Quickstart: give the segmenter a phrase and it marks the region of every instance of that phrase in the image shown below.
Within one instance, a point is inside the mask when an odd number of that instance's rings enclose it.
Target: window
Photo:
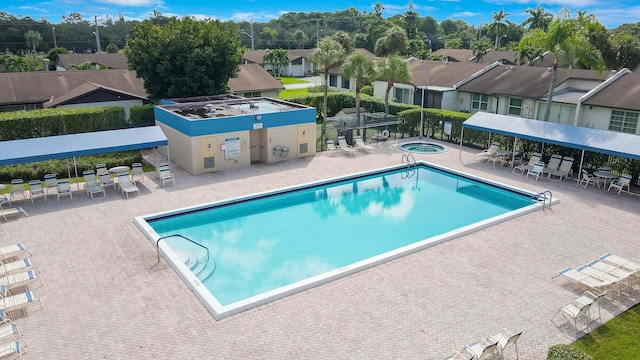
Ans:
[[[508,115],[516,115],[520,116],[522,113],[523,98],[510,98],[509,101]]]
[[[342,79],[341,83],[341,87],[344,89],[349,89],[350,87],[350,79],[343,76]]]
[[[250,98],[261,97],[261,93],[259,92],[248,92],[243,94],[245,98]]]
[[[627,133],[631,133],[635,134],[636,132],[639,117],[639,113],[626,111],[613,110],[611,116],[609,127],[610,130],[623,132]]]
[[[488,110],[488,95],[484,94],[480,94],[474,93],[473,95],[472,93],[471,109],[474,110],[484,110],[484,111]]]
[[[329,75],[329,86],[332,87],[337,87],[337,75]]]
[[[411,103],[410,98],[411,93],[410,89],[396,88],[394,86],[394,93],[395,101],[399,103],[407,103],[407,104]]]

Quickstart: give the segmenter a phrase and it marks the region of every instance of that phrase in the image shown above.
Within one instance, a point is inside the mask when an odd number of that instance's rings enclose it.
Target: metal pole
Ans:
[[[423,131],[423,126],[424,108],[424,93],[425,87],[423,86],[421,86],[422,94],[421,104],[420,123],[420,131],[419,138],[422,139]]]
[[[316,19],[317,27],[317,46],[315,47],[319,48],[319,39],[320,41],[319,36],[319,19]]]
[[[98,25],[97,20],[97,16],[96,14],[94,18],[95,20],[95,25],[96,29],[95,34],[96,38],[97,48],[98,53],[101,53],[101,47],[99,33]]]
[[[59,47],[57,45],[56,35],[55,32],[55,28],[52,23],[53,41],[54,39],[54,48],[55,48]]]
[[[251,50],[254,50],[254,38],[253,25],[253,21],[254,20],[250,19],[250,23],[251,37]]]

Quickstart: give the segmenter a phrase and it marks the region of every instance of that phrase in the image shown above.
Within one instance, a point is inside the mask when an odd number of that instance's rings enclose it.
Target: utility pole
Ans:
[[[315,47],[319,48],[319,23],[320,19],[314,19],[316,20],[317,30],[317,46]]]
[[[251,39],[251,49],[254,50],[254,38],[253,25],[253,21],[254,20],[250,19],[250,23]]]
[[[101,47],[99,33],[98,25],[97,20],[97,15],[94,16],[96,17],[94,17],[96,30],[95,30],[94,34],[96,38],[97,48],[97,52],[100,53],[101,53]]]
[[[58,48],[56,39],[55,28],[53,24],[52,23],[53,38],[54,44],[54,48]]]

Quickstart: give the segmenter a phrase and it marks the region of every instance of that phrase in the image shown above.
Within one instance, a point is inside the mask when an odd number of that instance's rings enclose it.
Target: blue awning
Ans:
[[[483,131],[530,140],[558,145],[594,152],[640,160],[640,136],[626,133],[588,128],[534,120],[517,117],[481,112],[477,112],[463,123],[463,128],[473,129]]]
[[[0,166],[79,156],[149,148],[168,145],[168,140],[162,131],[158,126],[145,127],[65,135],[6,141],[0,142]]]

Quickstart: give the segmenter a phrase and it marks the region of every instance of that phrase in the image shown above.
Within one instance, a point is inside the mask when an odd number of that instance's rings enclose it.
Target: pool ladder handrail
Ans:
[[[401,163],[404,164],[406,159],[408,169],[409,168],[414,167],[415,167],[417,162],[415,158],[411,153],[406,153],[408,154],[403,154],[402,157]]]
[[[205,246],[194,241],[182,235],[178,234],[170,234],[172,235],[167,235],[159,238],[156,242],[156,243],[158,262],[160,262],[160,256],[159,249],[158,245],[160,241],[171,237],[179,237],[205,249],[206,251],[207,257],[206,262],[207,260],[207,263],[210,258],[210,254],[209,249]]]
[[[533,196],[532,195],[532,200],[534,200],[540,202],[541,200],[541,195],[542,197],[542,204],[543,202],[542,210],[544,211],[548,199],[548,204],[547,206],[550,210],[551,208],[552,197],[552,193],[549,189],[544,191],[540,192]],[[549,196],[547,197],[546,195],[548,192]]]

